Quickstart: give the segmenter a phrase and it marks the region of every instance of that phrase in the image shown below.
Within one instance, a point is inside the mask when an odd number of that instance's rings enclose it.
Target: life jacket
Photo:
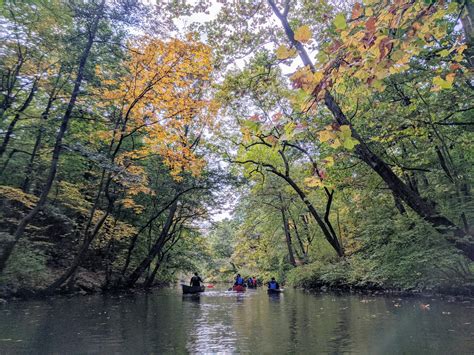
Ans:
[[[270,281],[269,284],[269,289],[276,289],[279,287],[277,287],[278,285],[276,281]]]
[[[244,281],[242,277],[237,277],[236,280],[236,284],[239,285],[243,285],[244,283]]]

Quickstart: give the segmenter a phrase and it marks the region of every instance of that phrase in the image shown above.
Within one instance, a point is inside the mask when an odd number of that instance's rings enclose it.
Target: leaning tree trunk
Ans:
[[[34,146],[28,163],[25,169],[23,182],[21,186],[22,190],[26,193],[29,193],[31,182],[33,179],[33,173],[35,164],[35,160],[41,147],[43,137],[45,129],[44,124],[48,120],[50,112],[54,102],[57,98],[58,91],[57,86],[59,82],[60,74],[50,94],[46,107],[42,113],[39,126],[36,137]]]
[[[62,119],[61,125],[57,134],[54,147],[47,179],[37,203],[33,209],[20,221],[14,234],[14,240],[6,246],[0,258],[0,273],[3,271],[12,252],[16,244],[23,235],[26,227],[35,217],[45,204],[49,193],[56,176],[59,159],[62,149],[62,145],[63,139],[67,130],[70,119],[77,100],[84,75],[85,68],[97,33],[99,23],[102,17],[105,4],[104,0],[100,4],[95,18],[90,29],[87,43],[80,57],[77,74],[74,84],[73,90],[66,109]]]
[[[304,192],[295,182],[291,177],[285,175],[275,170],[271,170],[271,172],[280,177],[284,179],[293,189],[298,195],[302,201],[306,206],[311,215],[314,219],[320,228],[324,235],[326,239],[337,253],[339,257],[344,257],[344,252],[343,248],[334,232],[333,227],[329,228],[319,214]]]
[[[292,216],[290,211],[289,210],[289,215],[293,223],[295,234],[301,254],[303,263],[306,263],[307,261],[307,256],[306,251],[297,226],[297,220]]]
[[[147,256],[137,267],[130,275],[127,279],[125,285],[128,287],[133,287],[138,280],[142,275],[144,271],[148,268],[151,262],[162,249],[166,240],[166,238],[172,226],[175,213],[177,209],[178,201],[179,200],[175,200],[173,204],[171,205],[167,219],[159,236],[153,247],[149,252]]]
[[[16,125],[21,118],[21,116],[26,109],[28,108],[34,97],[36,93],[38,87],[38,83],[39,79],[35,79],[33,83],[32,87],[27,97],[22,105],[18,110],[15,115],[13,119],[10,123],[8,127],[3,140],[0,146],[0,158],[2,157],[6,150]]]

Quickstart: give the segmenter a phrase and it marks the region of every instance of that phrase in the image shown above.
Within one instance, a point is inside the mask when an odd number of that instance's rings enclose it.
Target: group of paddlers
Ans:
[[[237,274],[237,275],[234,280],[234,286],[246,286],[250,288],[256,288],[258,283],[257,278],[255,277],[248,277],[246,281],[244,278],[242,278],[240,274]]]
[[[239,286],[243,287],[256,288],[258,285],[258,281],[256,277],[248,277],[246,280],[238,273],[234,279],[234,286]],[[190,281],[190,286],[195,286],[199,287],[203,281],[196,271]],[[273,276],[267,284],[269,289],[278,290],[280,286]]]

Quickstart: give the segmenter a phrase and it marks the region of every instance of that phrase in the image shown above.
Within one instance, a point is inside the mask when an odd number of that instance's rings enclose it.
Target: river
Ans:
[[[70,298],[62,297],[39,301],[16,301],[0,306],[0,354],[11,353],[60,354],[93,353],[101,354],[120,353],[128,354],[159,353],[252,353],[259,354],[288,353],[315,354],[319,353],[392,354],[474,354],[474,304],[469,302],[449,302],[438,299],[375,297],[360,295],[337,295],[331,294],[315,295],[288,288],[282,295],[270,296],[263,290],[251,290],[241,294],[211,289],[198,296],[184,296],[179,289],[158,289],[148,294],[76,296]]]

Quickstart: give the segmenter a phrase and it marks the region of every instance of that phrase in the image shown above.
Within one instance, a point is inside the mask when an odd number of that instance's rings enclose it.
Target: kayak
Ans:
[[[205,290],[205,286],[194,286],[182,285],[182,288],[183,294],[194,294],[198,293],[206,291]]]
[[[283,289],[267,289],[267,293],[270,294],[279,294],[283,292]]]
[[[241,292],[245,292],[245,290],[246,290],[244,286],[240,285],[235,285],[232,287],[232,291]]]

